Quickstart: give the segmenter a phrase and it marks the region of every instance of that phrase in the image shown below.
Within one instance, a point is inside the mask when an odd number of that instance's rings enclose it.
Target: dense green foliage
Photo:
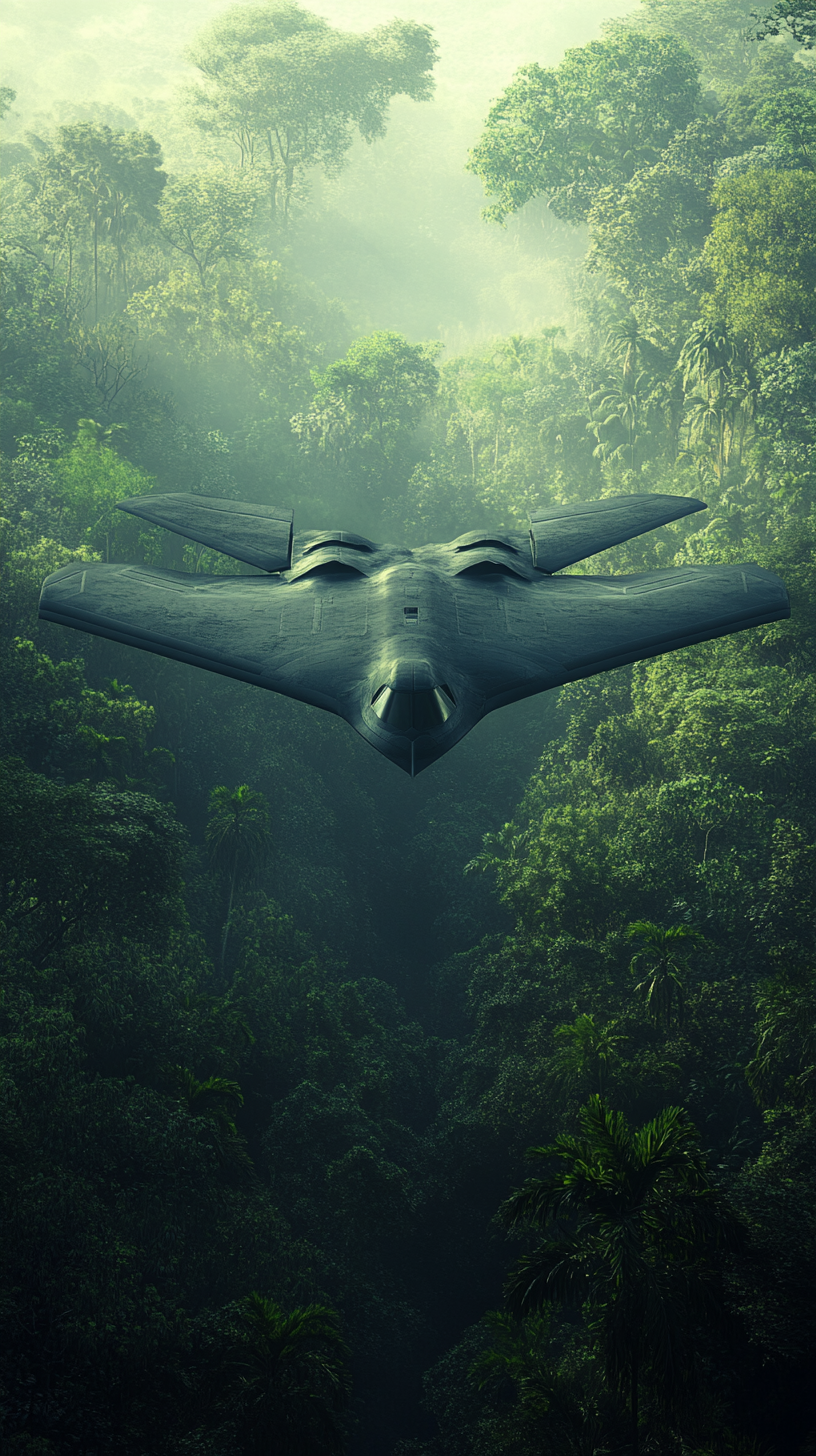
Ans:
[[[317,16],[290,2],[271,6],[236,6],[214,21],[193,45],[189,56],[204,78],[189,90],[187,101],[191,122],[204,132],[227,138],[238,148],[242,165],[261,162],[269,183],[273,214],[288,220],[293,190],[301,171],[319,165],[330,175],[340,169],[351,144],[353,126],[368,142],[384,134],[388,104],[393,95],[406,94],[415,99],[427,99],[434,89],[430,74],[437,51],[428,27],[396,20],[363,36],[335,31]]]
[[[498,200],[489,214],[498,221],[539,193],[546,192],[555,211],[571,221],[585,220],[594,195],[601,186],[626,182],[647,162],[653,162],[668,141],[692,120],[700,97],[696,63],[685,47],[672,36],[651,37],[623,27],[606,38],[569,53],[554,72],[533,66],[524,69],[490,113],[486,134],[469,163]]]
[[[467,164],[484,180],[493,221],[546,201],[573,233],[563,323],[459,350],[355,319],[306,275],[315,177],[341,172],[353,137],[382,135],[391,97],[428,98],[435,46],[428,27],[403,19],[354,36],[289,3],[226,9],[192,45],[200,78],[182,100],[192,124],[171,168],[152,134],[97,117],[66,123],[9,151],[4,232],[2,612],[0,1142],[0,1443],[14,1456],[395,1452],[399,1456],[537,1456],[537,1452],[804,1453],[816,1441],[816,762],[816,277],[812,7],[782,3],[752,20],[749,2],[645,0],[639,11],[550,68],[526,64],[493,107]],[[780,573],[792,595],[792,618],[612,673],[499,714],[412,784],[327,714],[36,619],[42,578],[71,560],[123,560],[226,573],[237,564],[117,513],[116,501],[157,489],[294,504],[299,526],[336,525],[417,543],[474,527],[522,525],[530,505],[641,490],[705,496],[709,510],[593,559],[594,573],[749,559]]]

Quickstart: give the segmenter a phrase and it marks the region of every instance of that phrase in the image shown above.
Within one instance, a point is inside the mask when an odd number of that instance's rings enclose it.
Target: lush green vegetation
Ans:
[[[158,137],[103,116],[67,122],[8,148],[3,279],[2,877],[0,1434],[12,1456],[392,1452],[399,1456],[531,1456],[535,1453],[799,1453],[814,1450],[816,1303],[816,609],[816,74],[812,7],[781,2],[765,17],[721,0],[650,0],[553,68],[526,64],[492,108],[467,164],[487,188],[487,228],[545,202],[564,227],[564,323],[443,354],[439,341],[370,327],[331,299],[307,268],[317,175],[341,173],[353,139],[383,135],[392,97],[428,98],[436,49],[428,27],[404,20],[352,35],[289,3],[224,10],[191,48],[199,77],[180,101],[191,126],[171,170]],[[116,513],[118,499],[161,489],[293,503],[300,526],[338,524],[416,543],[475,527],[523,524],[529,506],[643,489],[706,497],[710,511],[594,558],[595,573],[750,559],[779,572],[792,593],[792,619],[619,671],[498,715],[414,785],[336,722],[306,707],[36,620],[42,577],[71,560],[126,560],[229,573],[235,564]]]

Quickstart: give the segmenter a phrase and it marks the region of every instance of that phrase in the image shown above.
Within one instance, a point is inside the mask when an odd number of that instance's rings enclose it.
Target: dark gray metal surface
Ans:
[[[530,517],[533,558],[537,569],[552,573],[643,533],[705,508],[704,503],[693,498],[681,498],[663,495],[634,494],[592,502],[545,508],[533,512]]]
[[[340,715],[376,749],[413,776],[446,753],[489,711],[583,677],[790,615],[787,592],[778,577],[754,565],[682,567],[624,577],[550,576],[542,562],[572,561],[703,507],[699,501],[643,494],[536,513],[529,536],[523,532],[469,533],[452,542],[410,550],[371,542],[346,532],[305,532],[296,538],[292,566],[270,576],[200,576],[135,565],[72,564],[46,579],[40,599],[40,616],[270,689]],[[288,513],[201,497],[164,496],[123,503],[125,509],[246,561],[273,554]]]
[[[118,508],[267,572],[287,571],[291,564],[293,525],[293,510],[209,497],[179,493],[129,499],[119,504]]]

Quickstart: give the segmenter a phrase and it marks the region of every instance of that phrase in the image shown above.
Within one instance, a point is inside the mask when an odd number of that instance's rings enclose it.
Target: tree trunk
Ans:
[[[287,160],[284,182],[284,198],[283,225],[284,229],[288,229],[289,221],[290,203],[294,182],[294,165]]]
[[[230,885],[230,891],[227,914],[222,942],[220,966],[222,977],[224,971],[226,951],[232,911],[237,871],[238,854],[236,850],[236,853]]]
[[[95,325],[98,321],[98,210],[94,213],[93,232],[93,258],[94,280],[94,319]]]
[[[272,138],[272,133],[268,130],[266,136],[267,148],[270,164],[270,213],[273,224],[277,221],[278,213],[278,177],[276,171],[276,164],[280,150],[280,141],[277,137],[277,150]]]
[[[631,1372],[631,1394],[630,1399],[631,1421],[631,1448],[632,1456],[639,1456],[638,1405],[638,1379],[639,1367],[637,1354],[633,1354]]]
[[[121,242],[117,242],[117,250],[120,278],[120,282],[125,303],[127,303],[129,294],[129,286],[127,270],[127,263],[125,250]]]

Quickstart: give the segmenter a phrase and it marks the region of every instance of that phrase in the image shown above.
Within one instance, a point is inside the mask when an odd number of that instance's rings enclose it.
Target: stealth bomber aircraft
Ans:
[[[788,594],[778,577],[752,564],[685,566],[625,576],[560,575],[561,570],[616,544],[705,508],[699,500],[660,495],[634,494],[535,511],[528,531],[471,531],[448,543],[411,549],[379,544],[343,530],[307,531],[293,538],[293,514],[287,510],[190,494],[166,494],[123,501],[119,508],[259,569],[261,575],[197,575],[140,565],[73,563],[47,578],[41,594],[40,617],[270,689],[341,716],[375,749],[413,776],[441,757],[487,714],[510,703],[593,674],[789,616]]]

